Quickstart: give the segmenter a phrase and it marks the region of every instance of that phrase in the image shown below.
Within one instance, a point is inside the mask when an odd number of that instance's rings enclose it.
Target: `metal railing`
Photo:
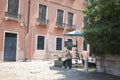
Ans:
[[[67,24],[67,28],[70,29],[76,29],[76,25]]]
[[[48,25],[49,20],[45,19],[37,18],[37,21],[38,25]]]
[[[20,20],[21,19],[21,15],[17,13],[11,12],[13,13],[9,12],[5,12],[5,17],[6,17],[13,20]]]
[[[56,23],[57,28],[65,28],[66,24],[65,23],[57,22]]]

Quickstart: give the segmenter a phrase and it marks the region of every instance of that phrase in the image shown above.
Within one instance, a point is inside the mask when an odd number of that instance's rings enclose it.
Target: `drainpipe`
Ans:
[[[30,8],[31,0],[28,0],[28,15],[27,19],[28,17],[27,22],[26,31],[25,35],[24,44],[24,62],[26,62],[26,58],[27,48],[27,36],[29,32],[30,19]]]

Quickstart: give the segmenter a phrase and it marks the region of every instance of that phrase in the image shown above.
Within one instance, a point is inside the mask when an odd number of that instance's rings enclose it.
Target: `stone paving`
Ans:
[[[85,72],[81,70],[73,69],[66,69],[52,66],[54,65],[49,62],[51,61],[33,61],[31,62],[1,62],[0,65],[0,80],[120,80],[120,77],[115,76],[102,73],[92,72]]]

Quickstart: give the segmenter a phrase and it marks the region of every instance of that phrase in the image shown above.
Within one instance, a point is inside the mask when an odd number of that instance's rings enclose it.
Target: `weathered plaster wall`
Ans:
[[[105,72],[106,73],[115,75],[120,76],[120,56],[106,56],[105,59],[101,58],[97,58],[97,70],[96,68],[97,72]]]

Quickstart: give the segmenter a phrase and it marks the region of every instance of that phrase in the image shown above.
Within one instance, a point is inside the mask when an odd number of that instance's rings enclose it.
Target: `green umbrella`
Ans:
[[[81,36],[82,37],[83,36],[82,32],[79,31],[79,30],[75,30],[64,34],[64,36],[76,36],[76,48],[77,46],[77,36]]]
[[[79,31],[79,30],[75,30],[64,34],[64,36],[83,36],[82,32]]]

